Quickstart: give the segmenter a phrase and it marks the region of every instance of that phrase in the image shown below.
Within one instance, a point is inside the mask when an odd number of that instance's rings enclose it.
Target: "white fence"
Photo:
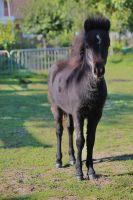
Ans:
[[[48,69],[54,62],[60,59],[67,57],[69,54],[69,48],[47,48],[43,49],[29,49],[13,50],[9,53],[8,51],[0,51],[0,73],[12,73],[17,70],[22,69],[26,69],[30,71],[37,72],[41,72]]]

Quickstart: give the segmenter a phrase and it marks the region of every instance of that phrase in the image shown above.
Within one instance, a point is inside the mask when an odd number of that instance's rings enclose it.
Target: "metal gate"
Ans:
[[[17,70],[24,69],[35,72],[41,72],[48,69],[54,62],[60,59],[67,57],[69,54],[69,48],[46,48],[44,49],[28,49],[12,50],[10,53],[6,51],[0,51],[0,73],[5,73],[3,72],[9,73],[7,72],[12,73]]]
[[[8,51],[1,50],[0,53],[0,74],[1,72],[8,73],[10,69],[10,55]]]

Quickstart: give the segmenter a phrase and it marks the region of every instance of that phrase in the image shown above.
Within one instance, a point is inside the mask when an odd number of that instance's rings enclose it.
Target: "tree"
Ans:
[[[0,46],[5,49],[7,49],[13,44],[15,40],[15,36],[13,32],[13,26],[12,22],[9,21],[7,24],[0,24]]]
[[[30,0],[25,11],[24,29],[26,32],[38,34],[42,34],[48,42],[49,41],[53,40],[60,44],[61,41],[65,42],[65,40],[71,40],[73,34],[80,31],[83,27],[83,22],[89,13],[101,13],[110,19],[111,23],[111,30],[121,33],[128,29],[133,30],[133,1],[127,0],[70,0],[51,0],[53,1],[47,0]]]
[[[46,0],[42,0],[38,1],[34,0],[30,0],[30,3],[26,11],[27,16],[25,18],[24,23],[24,27],[27,32],[32,33],[39,34],[43,34],[44,37],[48,39],[52,37],[52,38],[56,36],[62,32],[65,29],[69,30],[70,27],[71,29],[71,21],[68,21],[64,12],[63,13],[63,8],[62,4],[60,0],[51,0],[53,1]]]

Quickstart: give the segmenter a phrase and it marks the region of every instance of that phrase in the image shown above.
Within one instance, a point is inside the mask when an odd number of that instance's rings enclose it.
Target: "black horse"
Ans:
[[[84,23],[84,29],[76,38],[72,47],[70,56],[67,60],[63,60],[59,61],[51,67],[49,72],[48,91],[49,99],[51,104],[51,108],[56,124],[57,145],[56,166],[58,168],[62,167],[62,158],[61,145],[63,129],[63,116],[65,113],[68,117],[69,148],[70,163],[74,165],[76,161],[76,175],[78,180],[83,180],[82,163],[82,150],[84,146],[85,141],[83,132],[84,120],[87,119],[87,139],[86,137],[87,152],[86,165],[88,169],[87,175],[88,174],[89,179],[96,178],[95,172],[93,166],[93,161],[92,156],[93,152],[93,148],[95,140],[95,136],[96,128],[101,117],[103,108],[106,98],[107,94],[107,90],[105,81],[104,76],[105,70],[105,66],[107,59],[108,53],[108,49],[110,44],[109,33],[110,25],[110,21],[104,17],[93,16],[88,18]],[[77,157],[76,160],[74,154],[73,141],[73,135],[74,127],[76,132]]]

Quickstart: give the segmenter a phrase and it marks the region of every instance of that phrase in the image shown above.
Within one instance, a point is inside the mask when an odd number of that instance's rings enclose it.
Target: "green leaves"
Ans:
[[[65,16],[63,11],[62,13],[62,5],[60,2],[60,0],[52,0],[54,1],[42,0],[38,1],[38,2],[31,0],[31,1],[27,9],[27,15],[25,18],[24,24],[25,30],[26,31],[28,30],[29,32],[37,34],[43,34],[45,38],[49,39],[49,34],[52,30],[54,36],[58,35],[59,33],[65,29],[66,15]],[[32,4],[32,11],[30,8],[30,4]]]
[[[0,46],[4,47],[4,49],[7,49],[8,47],[8,45],[12,44],[14,42],[15,38],[13,31],[13,27],[12,22],[9,21],[7,24],[0,24]]]
[[[98,0],[100,1],[92,0],[54,0],[51,1],[47,0],[42,0],[38,1],[34,0],[29,0],[25,12],[25,16],[23,27],[24,25],[25,32],[33,33],[38,34],[43,34],[43,35],[47,41],[56,40],[60,37],[66,38],[66,33],[71,37],[71,33],[75,33],[79,31],[83,28],[83,22],[87,16],[91,13],[101,13],[110,19],[111,23],[111,30],[118,32],[123,32],[128,29],[133,30],[133,1],[127,0]]]

